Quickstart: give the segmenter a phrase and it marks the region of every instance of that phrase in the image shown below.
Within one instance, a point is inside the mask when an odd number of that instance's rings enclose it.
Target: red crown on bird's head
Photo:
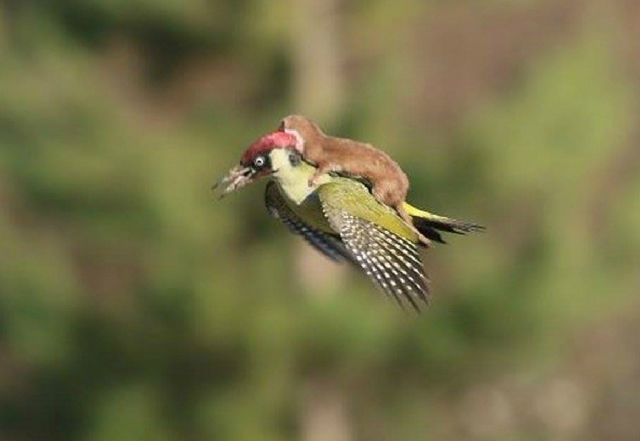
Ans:
[[[295,148],[297,139],[294,135],[281,131],[276,131],[263,136],[251,144],[243,154],[240,161],[241,165],[249,166],[257,156],[267,153],[276,148]]]

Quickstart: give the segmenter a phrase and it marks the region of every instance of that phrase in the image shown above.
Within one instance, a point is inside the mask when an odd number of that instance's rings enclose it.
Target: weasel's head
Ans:
[[[279,131],[290,134],[296,137],[296,148],[300,153],[304,153],[306,143],[323,134],[321,130],[317,124],[311,120],[301,115],[290,115],[282,119],[278,127]]]

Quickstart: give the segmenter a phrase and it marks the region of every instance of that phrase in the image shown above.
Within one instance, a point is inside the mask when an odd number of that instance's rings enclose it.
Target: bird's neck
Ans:
[[[309,186],[309,180],[317,169],[305,163],[294,168],[290,168],[282,171],[278,174],[277,180],[286,197],[299,206],[312,193],[316,190],[318,186],[327,182],[331,179],[329,175],[324,175],[319,178],[314,186]]]
[[[278,170],[273,176],[288,199],[297,205],[299,205],[312,193],[316,190],[318,186],[331,181],[330,175],[321,175],[314,186],[309,185],[310,178],[314,175],[316,168],[304,162],[294,166],[291,165],[287,157],[279,152],[272,156],[272,164],[274,169]]]

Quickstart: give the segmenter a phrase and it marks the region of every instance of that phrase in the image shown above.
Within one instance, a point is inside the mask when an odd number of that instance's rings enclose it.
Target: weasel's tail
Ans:
[[[464,234],[474,232],[485,232],[485,227],[478,224],[461,221],[433,214],[419,209],[405,202],[402,206],[408,214],[412,217],[414,225],[424,236],[434,241],[442,243],[446,243],[439,232],[444,232],[458,234]]]

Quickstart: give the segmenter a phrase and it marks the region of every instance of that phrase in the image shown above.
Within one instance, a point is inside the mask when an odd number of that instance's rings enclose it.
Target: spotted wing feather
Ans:
[[[421,305],[427,305],[429,293],[427,280],[416,244],[399,236],[372,222],[353,215],[343,210],[333,207],[329,204],[323,204],[324,213],[332,226],[338,231],[343,242],[351,253],[358,264],[371,280],[388,295],[393,297],[402,307],[406,301],[419,312]]]

